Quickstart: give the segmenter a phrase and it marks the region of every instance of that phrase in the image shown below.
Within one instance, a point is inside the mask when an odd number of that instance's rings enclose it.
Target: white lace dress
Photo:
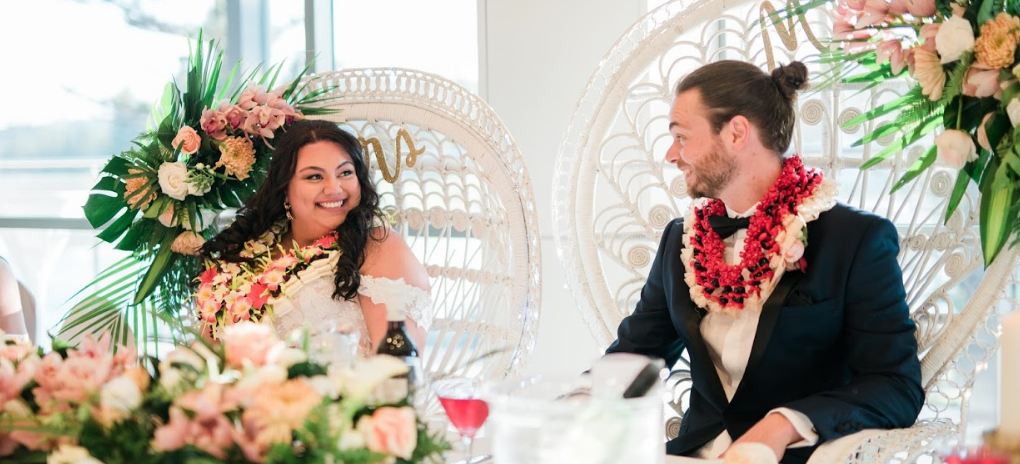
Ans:
[[[280,336],[285,338],[292,330],[307,327],[313,328],[321,326],[322,322],[332,318],[339,326],[345,325],[358,328],[360,332],[358,356],[364,358],[372,353],[372,343],[361,307],[359,299],[336,301],[332,296],[335,289],[334,276],[337,254],[329,258],[316,261],[309,267],[287,281],[286,296],[272,300],[274,326]],[[402,278],[395,280],[362,274],[358,292],[377,304],[390,305],[404,305],[407,317],[426,332],[432,323],[431,302],[430,295],[424,290],[407,284]]]

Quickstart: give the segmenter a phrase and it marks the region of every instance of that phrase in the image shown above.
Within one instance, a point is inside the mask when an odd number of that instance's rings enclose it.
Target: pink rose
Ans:
[[[998,80],[999,70],[981,68],[976,65],[970,68],[963,83],[962,93],[967,96],[977,97],[979,98],[992,96],[1000,91]]]
[[[189,126],[183,126],[178,132],[171,144],[175,149],[179,148],[183,154],[192,154],[197,152],[201,144],[201,137],[195,130],[195,129]]]
[[[368,448],[373,451],[392,455],[409,460],[417,444],[417,435],[415,413],[413,409],[409,407],[394,408],[390,407],[383,407],[376,410],[371,417],[364,416],[358,423],[357,429],[366,436]]]
[[[210,109],[204,109],[200,121],[200,125],[203,130],[213,138],[217,140],[222,140],[226,138],[227,121],[224,115],[217,111]]]
[[[977,159],[976,148],[972,138],[969,133],[954,129],[947,129],[936,137],[934,141],[937,148],[937,157],[947,166],[956,169],[961,169],[968,162]]]
[[[226,364],[231,367],[239,368],[243,366],[246,359],[255,367],[266,365],[268,357],[272,350],[282,348],[283,344],[277,338],[271,325],[246,322],[227,326],[224,330],[222,339],[225,350]]]

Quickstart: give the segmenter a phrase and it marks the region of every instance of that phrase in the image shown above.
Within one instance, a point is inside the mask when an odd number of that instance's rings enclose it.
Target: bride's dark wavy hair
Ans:
[[[304,120],[294,123],[276,143],[276,150],[270,163],[266,179],[238,212],[232,224],[202,246],[199,252],[202,257],[232,262],[242,262],[248,260],[239,255],[246,241],[257,238],[270,229],[272,225],[286,216],[284,204],[290,182],[295,173],[299,149],[316,142],[326,141],[337,144],[351,156],[360,186],[361,196],[359,205],[349,212],[345,220],[337,229],[340,255],[336,270],[334,298],[350,300],[355,298],[361,282],[359,270],[364,263],[366,246],[369,239],[381,240],[388,229],[382,226],[383,235],[372,236],[371,228],[383,218],[379,206],[379,196],[370,178],[360,142],[353,136],[340,128],[333,122],[319,120]]]

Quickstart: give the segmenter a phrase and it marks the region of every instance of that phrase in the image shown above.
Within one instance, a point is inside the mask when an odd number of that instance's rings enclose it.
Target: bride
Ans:
[[[387,331],[386,306],[401,305],[406,309],[408,330],[421,348],[431,316],[428,275],[400,235],[390,230],[378,207],[379,198],[369,174],[358,139],[329,122],[306,120],[294,123],[279,140],[265,180],[239,211],[233,223],[199,249],[207,264],[197,294],[199,316],[214,332],[223,326],[245,319],[270,321],[282,336],[301,326],[320,327],[328,319],[360,329],[359,355],[363,357],[374,351]]]

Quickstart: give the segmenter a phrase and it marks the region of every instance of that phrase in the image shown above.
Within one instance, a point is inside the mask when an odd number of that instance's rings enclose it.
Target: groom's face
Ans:
[[[736,170],[735,158],[727,152],[718,133],[713,129],[708,118],[709,112],[702,103],[699,89],[693,89],[678,94],[671,109],[669,129],[673,142],[666,155],[666,161],[675,165],[683,171],[689,195],[694,198],[706,197],[718,198],[720,194],[731,182]]]

